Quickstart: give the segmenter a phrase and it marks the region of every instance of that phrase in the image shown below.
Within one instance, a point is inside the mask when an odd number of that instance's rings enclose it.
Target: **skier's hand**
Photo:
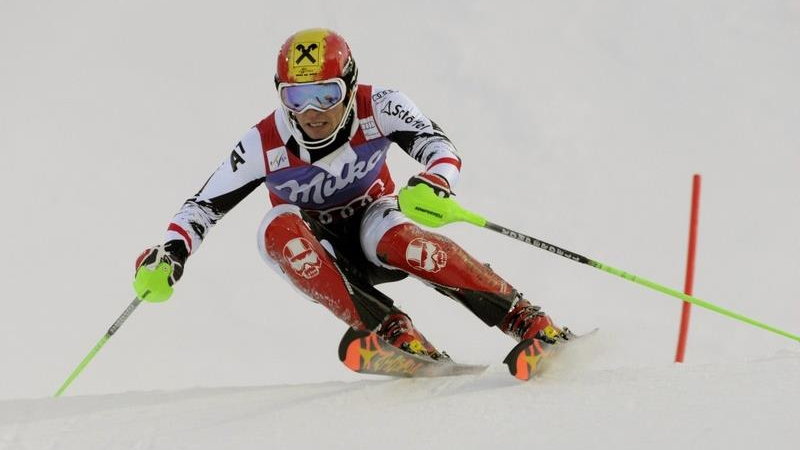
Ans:
[[[454,194],[451,190],[448,181],[440,175],[424,172],[410,178],[407,184],[408,187],[412,187],[421,184],[429,186],[437,197],[447,198]]]
[[[447,181],[441,176],[428,173],[424,173],[411,178],[407,186],[402,188],[398,193],[398,202],[401,212],[416,222],[431,227],[439,227],[462,219],[464,212],[453,198],[454,194],[450,191]]]
[[[140,254],[135,263],[136,273],[133,285],[136,294],[140,299],[150,302],[162,302],[168,300],[173,291],[172,287],[181,277],[183,273],[183,267],[188,256],[188,252],[184,243],[179,240],[174,240],[162,245],[157,245],[147,249]]]

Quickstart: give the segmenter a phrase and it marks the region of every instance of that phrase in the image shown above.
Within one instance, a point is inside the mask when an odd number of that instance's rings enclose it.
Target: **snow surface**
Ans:
[[[533,382],[524,384],[509,376],[505,367],[493,367],[485,374],[456,377],[217,388],[142,392],[57,399],[11,400],[0,403],[0,447],[27,450],[54,449],[248,449],[265,448],[386,449],[587,448],[630,449],[655,448],[708,449],[796,448],[796,414],[787,407],[789,397],[797,397],[796,374],[800,367],[800,356],[789,354],[756,361],[670,367],[666,364],[648,368],[591,370],[581,364],[589,362],[598,345],[562,354],[559,363]]]
[[[364,82],[402,89],[452,136],[465,161],[458,194],[461,203],[497,222],[671,287],[682,288],[692,173],[704,175],[695,295],[794,333],[800,332],[800,176],[800,0],[728,0],[644,2],[633,0],[390,2],[308,0],[301,6],[249,0],[223,3],[91,0],[72,2],[5,0],[0,5],[0,189],[6,193],[0,240],[3,308],[0,317],[0,449],[261,448],[443,448],[527,447],[598,448],[793,448],[797,441],[798,343],[695,307],[686,364],[672,365],[681,302],[617,278],[461,223],[443,230],[573,330],[602,329],[592,343],[577,348],[540,380],[520,385],[498,365],[512,342],[456,305],[412,279],[385,288],[435,343],[463,362],[495,364],[484,376],[429,380],[388,380],[351,374],[337,362],[336,347],[345,327],[277,278],[257,256],[254,233],[267,207],[265,191],[256,192],[223,220],[190,262],[173,299],[162,305],[142,305],[60,400],[48,398],[130,302],[133,260],[144,247],[159,241],[170,215],[201,185],[246,129],[277,106],[271,77],[277,48],[293,30],[320,25],[337,29],[350,40]],[[394,178],[401,182],[419,168],[397,150],[389,157]]]

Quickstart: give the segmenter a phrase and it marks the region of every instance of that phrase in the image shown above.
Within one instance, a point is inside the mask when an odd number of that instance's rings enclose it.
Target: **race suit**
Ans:
[[[292,134],[283,111],[278,109],[249,130],[197,193],[186,201],[169,225],[165,241],[182,240],[189,254],[195,253],[210,230],[220,219],[262,183],[266,185],[273,208],[268,212],[259,229],[258,242],[261,255],[269,265],[286,277],[307,297],[322,304],[353,327],[374,329],[392,308],[392,300],[373,287],[377,284],[400,279],[411,274],[465,305],[489,325],[496,325],[510,308],[516,292],[508,284],[445,237],[419,229],[400,213],[394,194],[395,186],[385,161],[392,142],[425,167],[425,172],[442,176],[452,189],[458,181],[461,160],[450,140],[438,126],[422,113],[406,95],[394,90],[358,85],[354,113],[345,127],[346,139],[342,145],[327,151],[323,157],[299,144]]]

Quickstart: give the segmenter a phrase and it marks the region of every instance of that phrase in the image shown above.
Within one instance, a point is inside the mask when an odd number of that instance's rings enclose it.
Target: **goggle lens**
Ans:
[[[321,111],[327,110],[341,103],[344,97],[344,93],[341,84],[334,82],[328,82],[324,83],[287,85],[281,87],[280,92],[280,96],[283,103],[287,108],[296,113],[302,113],[309,109],[315,109]]]

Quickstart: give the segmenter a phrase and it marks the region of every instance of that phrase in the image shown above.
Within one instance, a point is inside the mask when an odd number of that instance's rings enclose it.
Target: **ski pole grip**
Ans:
[[[461,207],[452,197],[444,198],[435,195],[432,188],[423,184],[419,184],[412,187],[403,187],[398,194],[398,203],[402,212],[414,221],[423,225],[431,227],[440,227],[455,222],[467,222],[482,227],[486,224],[486,219]]]
[[[167,262],[162,262],[154,269],[149,269],[146,267],[140,267],[137,272],[133,284],[134,290],[136,293],[137,297],[148,302],[155,303],[163,302],[169,299],[173,293],[173,289],[169,284],[168,279],[172,272],[171,266]]]

